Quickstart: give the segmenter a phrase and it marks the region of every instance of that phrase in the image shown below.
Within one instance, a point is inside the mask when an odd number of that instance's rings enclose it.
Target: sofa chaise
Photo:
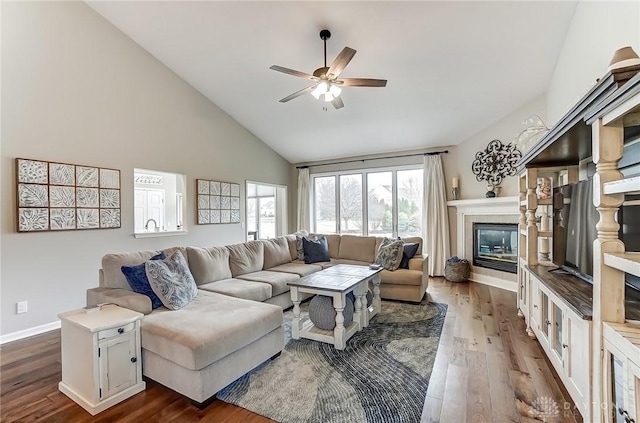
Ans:
[[[308,264],[298,259],[296,235],[290,235],[267,240],[254,241],[221,247],[175,247],[163,250],[168,256],[178,249],[186,259],[198,289],[198,295],[186,306],[178,310],[170,310],[164,307],[153,309],[150,297],[133,292],[121,270],[122,266],[138,265],[156,255],[159,251],[145,251],[104,255],[99,273],[99,287],[87,290],[87,305],[112,303],[144,313],[141,323],[141,343],[144,375],[188,397],[197,403],[204,403],[228,384],[270,358],[279,354],[284,347],[283,316],[282,309],[292,306],[288,282],[336,264],[352,264],[367,265],[375,261],[376,251],[383,238],[333,235],[327,235],[330,261]],[[409,261],[409,268],[381,272],[380,294],[382,298],[415,301],[421,301],[427,289],[427,256],[421,253],[422,239],[415,237],[405,241],[419,243],[418,253]]]

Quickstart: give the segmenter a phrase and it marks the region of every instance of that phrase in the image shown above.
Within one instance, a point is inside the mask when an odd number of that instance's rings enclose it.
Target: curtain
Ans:
[[[310,183],[309,168],[300,168],[298,175],[298,197],[297,220],[297,226],[296,230],[310,230],[311,223],[310,208]]]
[[[444,172],[440,155],[424,155],[423,184],[423,237],[424,241],[423,252],[429,255],[429,276],[443,276],[445,265],[450,254],[449,227]]]

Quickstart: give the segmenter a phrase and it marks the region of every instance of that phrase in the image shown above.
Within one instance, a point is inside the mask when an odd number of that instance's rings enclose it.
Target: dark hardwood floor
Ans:
[[[440,343],[424,406],[422,421],[450,423],[467,422],[582,422],[572,414],[573,405],[536,341],[530,340],[525,333],[523,320],[517,316],[514,293],[474,283],[451,283],[437,277],[431,281],[428,291],[434,301],[449,304]],[[60,334],[58,330],[0,346],[0,421],[5,422],[184,422],[253,423],[272,422],[266,418],[220,401],[215,401],[201,411],[180,395],[150,380],[145,391],[93,417],[59,391],[56,386],[61,379]],[[538,404],[548,404],[554,400],[560,411],[558,416],[548,412],[544,419],[534,406]]]

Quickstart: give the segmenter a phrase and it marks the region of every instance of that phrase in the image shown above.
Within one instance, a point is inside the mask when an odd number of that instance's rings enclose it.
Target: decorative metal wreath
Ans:
[[[472,171],[478,181],[487,181],[487,183],[494,186],[498,186],[506,176],[512,176],[516,174],[518,162],[522,156],[521,152],[517,149],[515,144],[511,143],[503,145],[501,141],[496,139],[489,142],[485,150],[477,152],[474,160],[472,164]]]

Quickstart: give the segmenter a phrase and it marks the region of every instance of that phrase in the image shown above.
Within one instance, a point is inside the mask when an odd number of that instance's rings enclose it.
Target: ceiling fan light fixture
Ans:
[[[321,95],[325,94],[328,90],[328,86],[326,82],[321,82],[317,84],[316,88],[310,93],[317,99],[319,99]]]
[[[329,89],[330,93],[332,94],[334,98],[340,96],[342,89],[336,85],[332,83]]]
[[[334,95],[329,91],[327,91],[324,95],[324,100],[325,102],[329,102],[333,101],[334,97]]]

